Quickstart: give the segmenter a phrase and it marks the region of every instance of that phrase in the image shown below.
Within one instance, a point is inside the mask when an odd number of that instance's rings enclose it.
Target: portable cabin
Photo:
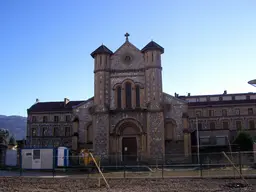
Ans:
[[[54,168],[55,150],[54,148],[23,148],[25,149],[21,149],[21,163],[22,169],[52,169]]]
[[[56,162],[57,167],[65,167],[69,166],[69,149],[66,147],[58,147],[57,150],[57,159],[56,157],[57,162],[57,164]]]

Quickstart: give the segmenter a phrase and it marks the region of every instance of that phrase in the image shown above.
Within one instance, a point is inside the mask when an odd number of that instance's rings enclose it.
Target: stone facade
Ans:
[[[163,109],[161,105],[162,99],[161,64],[160,56],[162,51],[157,48],[143,52],[137,48],[127,39],[123,45],[116,51],[112,54],[108,52],[96,52],[100,49],[108,49],[105,47],[100,47],[92,55],[95,61],[95,87],[94,102],[95,112],[91,115],[93,116],[94,144],[94,153],[103,155],[114,154],[120,154],[120,158],[122,159],[123,150],[130,147],[123,147],[125,138],[134,138],[137,146],[133,151],[138,156],[155,156],[157,153],[164,154],[164,120]]]
[[[43,113],[33,113],[29,114],[28,119],[28,124],[27,122],[28,127],[27,134],[27,145],[34,147],[38,147],[59,146],[64,146],[71,147],[72,125],[71,119],[72,113],[73,112],[67,113],[69,112],[61,113],[53,113],[55,114],[45,112]],[[54,119],[58,116],[58,120]],[[44,120],[44,118],[46,119],[48,120]]]

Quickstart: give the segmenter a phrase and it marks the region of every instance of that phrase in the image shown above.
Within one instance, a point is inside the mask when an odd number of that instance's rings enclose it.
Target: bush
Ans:
[[[237,144],[240,148],[241,151],[252,151],[253,149],[253,139],[249,133],[244,132],[240,132],[237,136],[235,140],[234,139],[234,144]]]

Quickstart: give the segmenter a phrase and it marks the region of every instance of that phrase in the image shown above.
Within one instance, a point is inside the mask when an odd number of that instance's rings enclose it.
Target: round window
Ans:
[[[123,63],[128,64],[130,64],[132,61],[132,56],[129,54],[124,54],[122,59],[123,61]]]

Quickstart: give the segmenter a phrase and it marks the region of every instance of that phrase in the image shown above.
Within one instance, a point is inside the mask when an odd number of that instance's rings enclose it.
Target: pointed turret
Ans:
[[[96,50],[91,53],[91,55],[93,58],[98,54],[104,54],[111,55],[114,53],[104,45],[102,44],[101,46],[96,49]]]
[[[153,51],[157,50],[161,52],[162,55],[164,52],[164,48],[160,46],[160,45],[153,41],[149,42],[141,51],[143,53],[147,52],[148,51]]]

